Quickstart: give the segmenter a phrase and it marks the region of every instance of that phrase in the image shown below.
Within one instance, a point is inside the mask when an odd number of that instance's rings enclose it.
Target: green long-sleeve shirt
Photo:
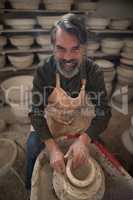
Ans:
[[[47,59],[40,63],[35,73],[34,80],[33,79],[32,100],[32,109],[30,114],[31,120],[31,122],[36,132],[40,135],[41,139],[46,140],[52,137],[45,118],[44,115],[44,109],[46,106],[48,102],[48,97],[51,93],[55,87],[56,83],[56,63],[53,55],[47,58]],[[108,100],[104,82],[103,72],[101,70],[92,60],[88,59],[84,62],[84,69],[86,77],[86,93],[89,93],[92,98],[91,97],[93,105],[94,103],[96,116],[92,120],[91,124],[86,131],[91,138],[91,139],[95,139],[98,135],[104,131],[107,126],[108,123],[111,116],[111,110],[108,104]],[[70,79],[68,79],[64,77],[60,74],[60,79],[61,87],[72,97],[76,97],[78,94],[80,90],[81,86],[81,72],[78,73],[78,74]]]

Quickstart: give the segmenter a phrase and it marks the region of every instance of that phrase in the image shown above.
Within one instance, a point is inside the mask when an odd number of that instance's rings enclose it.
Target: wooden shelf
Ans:
[[[117,54],[106,54],[100,51],[97,51],[93,54],[86,54],[91,58],[115,58],[120,57],[120,54],[116,55]]]
[[[91,33],[102,34],[103,33],[107,34],[105,33],[109,34],[111,33],[118,34],[133,34],[133,30],[115,30],[109,29],[101,30],[97,30],[89,29],[88,27],[88,31]]]
[[[48,48],[34,47],[35,48],[26,49],[22,49],[12,48],[8,49],[0,50],[0,54],[8,54],[11,53],[9,54],[14,53],[31,53],[42,52],[46,53],[44,52],[48,53],[46,52],[52,52],[52,49]]]
[[[64,14],[70,12],[79,14],[83,14],[86,12],[84,11],[72,10],[68,11],[64,10],[53,10],[49,11],[51,10],[47,10],[43,9],[45,10],[41,9],[23,9],[25,10],[21,9],[0,9],[0,12],[4,13],[7,12],[14,13],[19,12],[24,13],[22,12],[29,13],[30,12],[35,13],[39,13],[54,14]]]
[[[18,69],[12,66],[6,66],[2,68],[0,68],[0,72],[10,72],[23,71],[28,71],[37,69],[37,63],[36,65],[32,65],[32,66],[28,68]]]
[[[50,29],[34,28],[32,29],[6,29],[0,30],[0,33],[26,33],[39,32],[49,33],[50,31]]]

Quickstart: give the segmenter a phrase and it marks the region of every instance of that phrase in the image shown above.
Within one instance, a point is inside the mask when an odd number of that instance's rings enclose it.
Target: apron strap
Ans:
[[[86,79],[82,79],[81,81],[81,85],[82,85],[80,93],[81,97],[81,105],[84,106],[85,105],[86,95],[85,89],[86,83]]]
[[[58,72],[56,72],[56,88],[60,88],[61,84],[60,86],[60,76]]]

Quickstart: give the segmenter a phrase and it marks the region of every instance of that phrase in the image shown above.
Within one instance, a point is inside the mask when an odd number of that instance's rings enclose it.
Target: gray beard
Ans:
[[[72,70],[71,71],[67,71],[63,69],[58,61],[56,59],[56,65],[57,69],[59,72],[61,74],[66,78],[70,79],[71,78],[78,74],[80,70],[80,64]]]

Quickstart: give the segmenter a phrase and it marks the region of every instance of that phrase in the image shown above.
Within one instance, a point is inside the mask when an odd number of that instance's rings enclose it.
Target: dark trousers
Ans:
[[[29,190],[31,189],[31,179],[34,166],[35,162],[37,158],[37,157],[42,150],[43,148],[44,150],[44,145],[41,141],[39,135],[35,132],[31,132],[31,133],[27,141],[27,160],[26,175],[26,189]]]

